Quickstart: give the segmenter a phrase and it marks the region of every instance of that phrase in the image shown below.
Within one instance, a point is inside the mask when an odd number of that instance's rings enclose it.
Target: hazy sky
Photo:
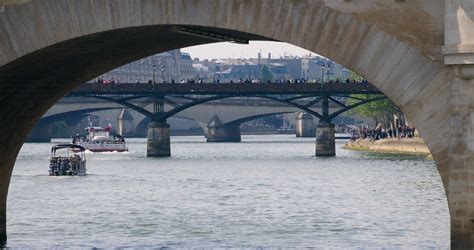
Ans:
[[[262,41],[251,41],[249,45],[245,45],[226,42],[216,43],[189,47],[181,49],[182,52],[186,52],[191,54],[192,58],[206,59],[221,58],[257,58],[258,53],[260,50],[264,58],[268,57],[268,53],[272,53],[272,58],[278,58],[285,55],[293,55],[298,56],[307,55],[311,52],[287,43]]]

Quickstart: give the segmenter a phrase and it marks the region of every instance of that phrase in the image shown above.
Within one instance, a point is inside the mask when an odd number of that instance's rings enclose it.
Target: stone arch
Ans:
[[[116,107],[104,107],[100,108],[93,108],[77,110],[61,113],[56,114],[43,117],[37,122],[35,126],[30,133],[27,140],[30,142],[49,142],[51,139],[51,131],[50,126],[54,123],[63,120],[69,125],[75,124],[79,122],[82,118],[86,117],[90,113],[106,110],[117,109]]]
[[[278,115],[283,114],[293,113],[294,112],[290,112],[286,111],[288,112],[278,112],[268,113],[257,115],[246,117],[238,119],[225,123],[225,125],[238,126],[239,126],[243,123],[258,119],[270,116]]]
[[[78,116],[82,117],[89,114],[94,112],[108,110],[117,109],[119,108],[113,107],[102,107],[100,108],[92,108],[77,110],[61,113],[44,117],[36,124],[41,125],[49,125],[57,121],[70,119],[72,117]]]
[[[283,41],[308,49],[331,59],[363,75],[383,92],[408,115],[422,135],[435,159],[447,193],[452,221],[453,240],[472,245],[474,241],[470,219],[474,214],[471,195],[456,195],[465,188],[471,188],[466,180],[461,185],[451,184],[459,180],[450,170],[458,166],[463,169],[460,174],[468,174],[465,153],[453,153],[454,148],[466,149],[466,141],[454,142],[448,145],[440,135],[463,136],[463,127],[449,127],[452,108],[463,107],[463,103],[455,103],[450,106],[448,99],[453,91],[463,92],[451,89],[452,70],[429,58],[429,49],[441,45],[436,34],[420,41],[416,33],[424,30],[410,27],[403,20],[393,19],[396,28],[381,24],[368,1],[364,1],[362,14],[352,14],[343,7],[345,1],[335,0],[329,4],[319,0],[270,0],[254,1],[232,0],[173,0],[153,1],[149,0],[99,1],[75,0],[68,1],[54,0],[37,0],[4,7],[0,15],[0,105],[15,108],[0,111],[1,128],[0,137],[5,143],[0,153],[0,228],[5,228],[5,213],[7,192],[12,169],[23,140],[39,118],[63,95],[83,82],[111,69],[136,59],[167,50],[216,41],[204,36],[192,36],[178,31],[183,26],[245,40],[270,40]],[[471,122],[467,116],[454,115],[461,122]],[[18,122],[14,127],[4,123],[13,120]],[[460,87],[466,87],[467,81],[458,80]],[[420,10],[422,16],[432,20],[430,15]],[[357,10],[355,3],[347,4]]]

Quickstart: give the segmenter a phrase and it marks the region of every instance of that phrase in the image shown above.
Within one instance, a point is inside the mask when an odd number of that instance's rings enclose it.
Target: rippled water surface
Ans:
[[[426,247],[449,248],[449,214],[442,184],[434,163],[421,157],[358,152],[341,149],[342,142],[338,143],[337,158],[314,158],[314,139],[298,139],[290,135],[278,136],[243,136],[243,143],[206,143],[203,137],[172,137],[172,157],[167,159],[151,159],[145,157],[146,144],[144,139],[129,140],[129,153],[87,153],[88,176],[82,177],[48,177],[48,171],[50,144],[25,144],[18,157],[11,182],[8,200],[8,247],[251,247],[391,247],[412,248]]]

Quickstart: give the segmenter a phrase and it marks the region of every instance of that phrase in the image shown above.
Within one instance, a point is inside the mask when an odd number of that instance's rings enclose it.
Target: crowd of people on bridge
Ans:
[[[356,80],[351,78],[341,79],[331,79],[322,83],[316,79],[310,80],[303,78],[289,78],[287,79],[276,79],[272,81],[268,80],[264,83],[271,83],[279,84],[278,83],[296,84],[317,83],[326,84],[339,83],[366,84],[369,82],[366,80]],[[173,84],[178,83],[185,84],[204,83],[233,83],[258,84],[263,83],[262,79],[256,78],[247,78],[231,79],[224,82],[217,78],[211,81],[204,80],[200,78],[196,79],[193,78],[189,79],[182,79],[178,82],[173,79],[169,80],[171,81],[164,80],[159,83],[169,83]],[[122,84],[120,81],[113,78],[109,79],[105,79],[100,77],[93,82],[106,85]],[[146,83],[152,84],[155,82],[151,79]],[[136,81],[135,84],[140,84],[140,81]]]
[[[382,139],[393,138],[412,138],[417,136],[415,132],[417,128],[404,125],[398,125],[398,127],[394,128],[389,127],[388,129],[382,126],[378,126],[372,129],[368,128],[361,128],[357,130],[353,130],[351,134],[351,140],[364,139],[369,139],[373,141]]]

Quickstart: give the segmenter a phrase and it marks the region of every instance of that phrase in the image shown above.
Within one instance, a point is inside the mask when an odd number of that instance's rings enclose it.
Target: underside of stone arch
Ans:
[[[173,49],[223,40],[271,40],[287,42],[321,54],[363,75],[383,92],[408,115],[419,131],[434,156],[446,190],[450,207],[453,246],[474,246],[473,226],[470,220],[474,213],[474,188],[470,183],[473,150],[468,143],[472,133],[470,116],[472,89],[468,81],[455,78],[451,69],[443,65],[431,52],[442,45],[436,19],[437,11],[426,7],[425,1],[406,3],[405,9],[400,1],[373,1],[387,4],[372,5],[366,0],[359,6],[348,1],[296,0],[270,0],[254,1],[232,0],[125,0],[121,1],[107,0],[99,1],[77,0],[35,0],[4,6],[0,11],[0,118],[0,140],[4,142],[0,150],[0,228],[5,236],[6,200],[11,173],[16,157],[25,137],[37,121],[59,98],[78,85],[113,68],[146,56]],[[396,12],[410,13],[416,19],[409,28],[406,20],[395,15]],[[212,38],[199,32],[219,35]],[[190,29],[194,34],[183,32],[183,28]],[[423,17],[421,24],[416,22],[419,15]],[[431,1],[434,7],[443,1]]]

